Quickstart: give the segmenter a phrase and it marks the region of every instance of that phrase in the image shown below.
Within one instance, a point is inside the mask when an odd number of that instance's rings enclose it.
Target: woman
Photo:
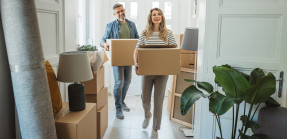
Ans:
[[[150,111],[151,107],[151,101],[152,89],[154,86],[154,105],[153,120],[153,124],[152,137],[156,137],[158,136],[157,132],[160,128],[162,115],[162,108],[165,92],[167,82],[168,78],[168,75],[154,75],[150,76],[142,76],[142,101],[145,114],[145,118],[142,125],[143,128],[147,128],[152,115]],[[147,25],[140,37],[138,42],[137,47],[140,45],[152,45],[156,44],[161,45],[176,45],[176,42],[171,31],[166,28],[165,19],[163,12],[158,8],[152,8],[148,16],[148,20]],[[136,65],[135,68],[137,74],[138,68],[138,50],[136,49],[134,53],[134,57]]]

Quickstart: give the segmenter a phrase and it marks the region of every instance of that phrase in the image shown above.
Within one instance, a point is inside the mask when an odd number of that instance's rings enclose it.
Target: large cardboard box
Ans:
[[[102,108],[108,104],[108,87],[107,89],[106,87],[102,89],[99,93],[95,94],[88,94],[84,95],[86,96],[86,102],[96,103],[98,105],[96,106],[98,111],[100,109]]]
[[[180,54],[181,60],[181,67],[183,68],[194,69],[195,64],[196,64],[195,60],[196,54],[194,53],[190,53],[192,54]]]
[[[85,94],[96,94],[101,91],[104,87],[104,67],[101,67],[100,70],[98,70],[94,75],[93,73],[94,78],[91,80],[84,82],[83,83],[85,87]]]
[[[96,104],[92,103],[86,103],[86,107],[85,110],[76,112],[67,111],[69,112],[64,114],[55,121],[57,134],[57,138],[60,139],[95,139],[97,136],[97,115]],[[63,109],[67,109],[68,105],[64,105]]]
[[[111,65],[114,66],[129,66],[134,65],[134,58],[133,60],[134,51],[136,47],[138,40],[139,39],[109,39],[108,38],[107,43],[110,44],[110,53]]]
[[[176,75],[180,73],[180,52],[178,48],[138,48],[138,61],[139,67],[138,71],[139,75]]]
[[[107,105],[101,109],[97,111],[97,132],[98,134],[97,139],[102,139],[105,133],[108,126],[108,105]]]

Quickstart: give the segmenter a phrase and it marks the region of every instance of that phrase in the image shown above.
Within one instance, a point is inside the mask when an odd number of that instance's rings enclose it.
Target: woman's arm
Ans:
[[[135,67],[135,71],[137,75],[138,73],[138,49],[136,48],[134,52],[134,57]]]
[[[134,57],[135,67],[135,71],[137,75],[138,73],[138,46],[146,44],[145,43],[145,37],[141,36],[140,36],[135,50],[134,53]]]

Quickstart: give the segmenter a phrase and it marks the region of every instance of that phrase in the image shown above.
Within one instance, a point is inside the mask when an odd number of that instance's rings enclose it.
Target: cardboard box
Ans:
[[[183,68],[194,69],[194,65],[196,64],[195,59],[195,58],[197,55],[193,53],[194,54],[180,54],[181,60],[181,67]]]
[[[176,41],[178,48],[180,48],[180,53],[191,53],[194,51],[190,51],[181,49],[182,42],[183,38],[183,34],[174,34],[174,37]]]
[[[86,96],[86,102],[95,103],[97,104],[97,110],[101,109],[102,108],[108,104],[108,88],[103,88],[99,93],[95,94],[88,94],[84,95]]]
[[[97,139],[102,139],[105,133],[108,126],[108,105],[107,105],[101,109],[97,111],[97,132],[98,134]]]
[[[91,80],[84,82],[83,83],[85,87],[85,94],[96,94],[101,91],[104,87],[104,67],[101,67],[100,70],[98,70],[94,75],[93,73],[94,78]]]
[[[109,39],[108,38],[107,43],[110,44],[110,53],[111,65],[114,66],[130,66],[134,65],[134,57],[133,59],[134,51],[135,50],[138,40],[139,39]]]
[[[91,65],[93,74],[97,72],[105,63],[109,60],[105,51],[106,50],[100,49],[102,50],[94,51],[86,51]]]
[[[86,107],[85,110],[76,112],[72,112],[70,111],[67,113],[58,118],[55,122],[56,126],[57,138],[60,139],[95,139],[97,136],[97,131],[96,133],[97,127],[97,115],[96,104],[92,103],[86,103]],[[64,109],[69,106],[67,105],[63,105],[66,107],[63,107]]]
[[[175,75],[179,74],[180,70],[180,53],[178,48],[138,48],[138,61],[139,67],[138,71],[139,75]]]

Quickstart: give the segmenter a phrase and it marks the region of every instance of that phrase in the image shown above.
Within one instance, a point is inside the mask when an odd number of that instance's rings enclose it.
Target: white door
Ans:
[[[40,31],[41,38],[44,54],[45,59],[49,61],[53,67],[56,74],[57,74],[57,70],[59,58],[59,54],[66,51],[76,50],[76,13],[75,8],[76,10],[76,0],[70,0],[66,1],[62,0],[35,0],[38,20]],[[60,89],[63,101],[67,100],[67,96],[65,84],[60,83]]]
[[[198,79],[211,82],[214,82],[214,74],[211,69],[215,65],[219,65],[228,64],[235,67],[241,71],[249,73],[255,68],[259,67],[268,72],[272,72],[278,80],[281,71],[287,73],[287,0],[200,0],[199,26],[200,30],[199,45],[199,60],[198,64],[199,72]],[[196,134],[195,138],[208,139],[212,139],[220,135],[214,118],[208,110],[208,101],[201,101],[200,105],[197,105],[198,113],[196,113],[196,120],[195,127]],[[231,132],[231,126],[232,116],[231,112],[229,112],[222,117],[223,134],[224,138],[230,138]],[[284,80],[282,97],[278,97],[278,90],[273,97],[284,107],[287,107],[286,98],[286,82]],[[286,80],[286,76],[283,78]]]

